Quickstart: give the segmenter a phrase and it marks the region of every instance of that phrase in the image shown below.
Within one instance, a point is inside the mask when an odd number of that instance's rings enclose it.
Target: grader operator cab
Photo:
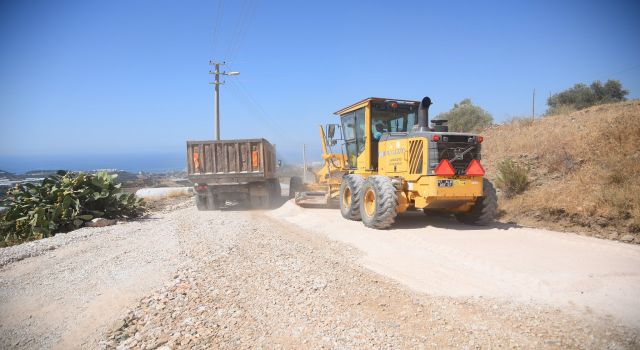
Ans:
[[[334,160],[333,172],[322,170],[316,174],[320,180],[315,186],[325,189],[314,193],[323,193],[326,200],[338,199],[342,216],[351,220],[362,220],[367,227],[383,229],[393,224],[398,213],[420,208],[426,213],[437,211],[453,213],[459,221],[470,224],[486,225],[494,219],[497,209],[497,201],[494,186],[484,177],[485,171],[480,163],[482,136],[471,134],[449,132],[445,120],[432,120],[433,128],[428,128],[428,110],[432,100],[426,96],[421,102],[380,98],[368,98],[335,112],[341,119],[342,146],[343,154],[328,154],[326,144],[333,145],[337,142],[330,131],[327,139],[321,129],[325,163]],[[296,203],[303,204],[307,191],[296,194]],[[337,174],[340,180],[331,184],[322,183],[322,178],[335,179]]]

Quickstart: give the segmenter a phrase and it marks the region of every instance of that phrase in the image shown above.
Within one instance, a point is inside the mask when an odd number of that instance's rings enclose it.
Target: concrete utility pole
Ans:
[[[303,144],[303,183],[306,183],[307,170],[306,155],[306,144]]]
[[[535,88],[533,89],[532,106],[532,120],[535,119]]]
[[[220,65],[225,65],[227,62],[217,62],[209,61],[209,64],[215,66],[215,71],[209,71],[209,74],[215,75],[215,81],[209,83],[215,85],[215,130],[214,134],[216,140],[220,140],[220,121],[219,98],[219,86],[225,83],[224,81],[220,82],[219,76],[222,75],[231,76],[235,76],[241,74],[238,72],[220,72]]]

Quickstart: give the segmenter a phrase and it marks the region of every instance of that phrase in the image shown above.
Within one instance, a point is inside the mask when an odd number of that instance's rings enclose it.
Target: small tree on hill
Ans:
[[[546,114],[548,115],[560,113],[564,111],[578,110],[600,104],[625,101],[629,91],[624,89],[619,81],[615,80],[608,80],[604,85],[599,81],[595,81],[589,86],[580,83],[575,85],[571,88],[553,95],[548,98],[547,103],[549,108]]]
[[[492,124],[493,120],[491,115],[480,107],[473,104],[470,99],[465,99],[460,102],[453,105],[453,108],[447,112],[438,114],[435,119],[443,119],[448,120],[449,130],[455,132],[478,132]]]

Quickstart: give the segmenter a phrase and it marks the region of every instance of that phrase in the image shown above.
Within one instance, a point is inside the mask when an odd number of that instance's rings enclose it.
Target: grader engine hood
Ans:
[[[484,176],[484,170],[481,164],[481,148],[482,136],[467,134],[429,131],[425,132],[413,131],[407,134],[403,133],[387,134],[381,138],[379,155],[380,161],[379,172],[393,174],[407,173],[412,176],[430,175],[441,176]]]

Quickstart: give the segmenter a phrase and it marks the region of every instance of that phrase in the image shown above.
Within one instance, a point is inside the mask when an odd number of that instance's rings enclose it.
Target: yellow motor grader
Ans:
[[[329,138],[326,137],[325,131],[321,125],[319,129],[323,152],[322,157],[324,161],[322,168],[314,172],[315,179],[315,183],[307,184],[303,184],[302,178],[296,177],[292,177],[290,183],[290,197],[295,197],[295,203],[301,206],[310,206],[327,205],[338,197],[343,176],[347,174],[346,167],[346,156],[342,153],[334,153],[332,147],[338,143],[333,138],[335,134],[336,124],[330,124],[326,126]]]
[[[340,118],[341,123],[327,125],[327,138],[321,126],[321,135],[325,165],[316,175],[318,183],[300,187],[296,194],[296,203],[304,205],[309,198],[321,198],[324,203],[332,199],[337,199],[343,217],[350,220],[361,220],[366,226],[379,229],[387,228],[393,224],[397,215],[408,210],[421,209],[426,213],[436,211],[452,213],[463,223],[485,225],[493,220],[497,211],[497,200],[494,186],[484,177],[485,172],[480,162],[483,137],[475,134],[448,132],[447,120],[432,120],[433,127],[428,126],[428,111],[431,101],[428,96],[419,101],[379,98],[368,98],[335,112]],[[336,129],[341,129],[341,154],[329,153],[326,147],[336,145],[338,140],[334,138]]]

